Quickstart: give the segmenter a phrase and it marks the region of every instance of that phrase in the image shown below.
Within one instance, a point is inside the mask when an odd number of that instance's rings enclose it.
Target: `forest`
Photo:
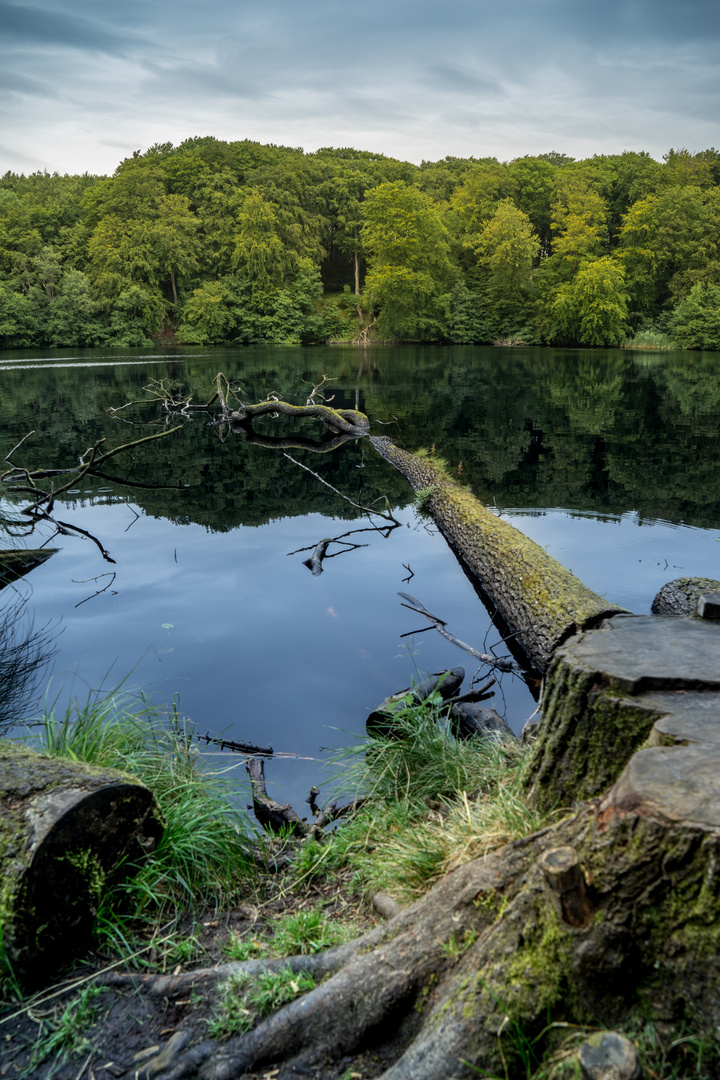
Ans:
[[[321,344],[329,341],[616,346],[715,350],[720,348],[720,151],[670,150],[661,163],[641,151],[578,160],[556,152],[501,162],[493,158],[447,158],[416,165],[369,152],[326,148],[309,154],[298,148],[203,137],[156,145],[123,161],[111,176],[6,173],[0,180],[0,344],[4,347],[143,347],[154,341],[189,344]]]

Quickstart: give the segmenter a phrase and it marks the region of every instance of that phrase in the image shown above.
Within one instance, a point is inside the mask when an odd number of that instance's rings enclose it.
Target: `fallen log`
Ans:
[[[521,646],[533,667],[544,672],[557,646],[580,629],[598,625],[603,618],[624,611],[593,592],[540,546],[482,505],[470,491],[452,480],[431,457],[412,454],[399,448],[387,437],[371,437],[370,441],[383,458],[401,472],[415,490],[428,492],[427,509],[459,558],[474,576]]]
[[[231,422],[239,423],[252,420],[262,415],[285,415],[297,418],[307,417],[321,420],[329,429],[341,434],[355,436],[365,435],[369,429],[369,421],[366,415],[354,409],[334,409],[327,405],[316,404],[296,405],[275,398],[271,398],[253,405],[243,403],[230,416]]]
[[[23,984],[31,988],[87,946],[101,891],[117,873],[129,874],[141,859],[153,851],[163,832],[163,824],[154,796],[147,787],[122,772],[41,755],[7,741],[0,741],[0,918],[4,948],[16,975]]]

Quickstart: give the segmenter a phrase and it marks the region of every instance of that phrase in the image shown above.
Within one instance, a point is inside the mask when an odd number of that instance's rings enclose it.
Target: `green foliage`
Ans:
[[[349,936],[338,925],[331,923],[317,908],[286,916],[276,924],[272,945],[279,955],[289,956],[313,954],[342,943]]]
[[[522,321],[530,291],[531,271],[540,249],[540,242],[532,227],[529,217],[515,206],[511,199],[500,201],[494,215],[475,238],[465,242],[471,245],[478,259],[479,277],[484,295],[484,304],[488,321],[493,328],[493,337],[508,333]]]
[[[41,1024],[39,1033],[33,1047],[31,1066],[33,1070],[53,1056],[53,1061],[46,1068],[45,1076],[52,1077],[62,1064],[69,1058],[77,1056],[87,1050],[91,1042],[90,1038],[91,1030],[99,1014],[99,996],[104,992],[102,987],[92,984],[82,989],[65,1007],[57,1019],[45,1019]]]
[[[312,976],[305,972],[294,973],[289,967],[276,972],[269,971],[257,973],[253,975],[239,974],[231,976],[221,987],[219,1007],[209,1025],[209,1034],[216,1039],[225,1039],[249,1030],[257,1021],[274,1012],[291,1001],[314,988],[315,982]]]
[[[54,705],[49,704],[39,722],[40,749],[49,754],[122,770],[139,778],[155,793],[165,822],[165,831],[155,853],[141,864],[133,877],[108,888],[101,898],[96,932],[123,951],[138,932],[146,932],[163,921],[241,895],[248,885],[253,866],[247,854],[248,820],[236,810],[237,788],[208,771],[194,741],[193,729],[174,711],[164,715],[143,698],[135,702],[119,688],[89,692],[84,700],[71,700],[63,715],[56,717]]]
[[[369,193],[363,205],[365,222],[360,235],[369,254],[369,269],[365,285],[379,308],[377,331],[380,336],[418,340],[435,339],[443,335],[447,312],[447,295],[455,277],[449,254],[449,239],[439,214],[431,199],[417,188],[400,181],[382,184]]]
[[[522,783],[523,750],[515,740],[456,740],[449,731],[439,694],[418,705],[411,703],[394,715],[394,738],[371,738],[338,756],[344,791],[365,793],[366,804],[351,820],[336,831],[327,845],[305,844],[294,867],[299,880],[331,874],[344,866],[352,868],[358,885],[369,892],[380,889],[407,899],[419,896],[453,867],[540,827],[544,822],[525,805]]]
[[[564,342],[600,346],[619,345],[627,334],[627,296],[622,268],[615,260],[605,257],[586,264],[571,281],[560,286],[552,303],[545,332],[549,339]]]
[[[691,290],[689,295],[678,301],[668,320],[668,329],[675,344],[682,349],[699,349],[716,350],[720,349],[720,286],[712,283],[703,284],[697,283]]]
[[[309,343],[358,336],[358,309],[321,298],[323,291],[340,295],[346,287],[361,300],[361,324],[377,338],[473,343],[528,336],[529,304],[534,298],[544,342],[567,341],[567,326],[549,315],[561,290],[589,263],[619,254],[625,272],[631,326],[662,317],[697,285],[720,284],[720,154],[713,148],[696,153],[672,148],[661,164],[645,153],[602,154],[580,162],[554,152],[499,163],[496,159],[450,158],[420,166],[349,148],[324,148],[310,155],[297,148],[203,138],[153,147],[122,162],[112,177],[5,174],[0,180],[0,345],[12,348],[34,346],[139,346],[175,330],[183,343]],[[312,272],[321,284],[309,305],[303,283]]]

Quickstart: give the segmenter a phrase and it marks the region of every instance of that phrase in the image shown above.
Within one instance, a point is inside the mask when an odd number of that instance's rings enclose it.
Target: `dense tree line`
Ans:
[[[469,344],[515,339],[538,344],[617,345],[629,339],[689,348],[720,349],[720,152],[669,151],[661,164],[646,154],[629,152],[577,161],[557,153],[523,157],[504,164],[493,158],[451,158],[417,165],[350,149],[303,150],[246,141],[227,143],[208,137],[155,146],[122,162],[112,177],[6,174],[0,181],[0,342],[6,346],[141,346],[162,335],[188,343],[314,343],[334,339],[438,341]]]

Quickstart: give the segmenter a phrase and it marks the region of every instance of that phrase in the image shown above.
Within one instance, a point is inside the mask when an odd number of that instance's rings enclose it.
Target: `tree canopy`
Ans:
[[[575,161],[556,151],[502,163],[493,158],[450,158],[418,165],[350,148],[324,148],[309,154],[298,148],[204,137],[153,146],[122,161],[111,177],[8,173],[0,179],[0,346],[140,346],[161,335],[190,343],[298,343],[368,339],[485,343],[512,337],[532,343],[615,345],[637,332],[660,332],[679,347],[717,349],[715,294],[720,281],[720,155],[713,147],[696,153],[672,148],[661,162],[636,151]]]

